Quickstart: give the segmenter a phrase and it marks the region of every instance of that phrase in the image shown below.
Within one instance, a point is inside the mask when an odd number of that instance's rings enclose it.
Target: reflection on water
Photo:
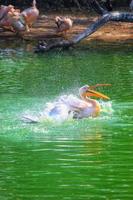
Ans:
[[[31,53],[24,53],[22,49],[8,49],[0,52],[0,139],[0,178],[0,199],[4,200],[13,199],[40,199],[69,199],[73,200],[94,199],[124,199],[132,199],[132,181],[133,167],[132,156],[133,152],[132,147],[133,142],[132,135],[132,110],[133,106],[132,99],[132,86],[133,81],[132,72],[132,52],[125,52],[121,50],[90,50],[84,49],[84,51],[76,50],[65,52],[54,52],[43,55],[35,55]],[[113,113],[110,115],[103,114],[100,118],[94,119],[70,120],[60,123],[46,121],[39,124],[26,124],[21,121],[21,117],[24,112],[32,112],[36,114],[40,112],[44,107],[45,103],[50,102],[62,95],[71,93],[76,95],[79,87],[85,84],[93,85],[97,83],[112,83],[112,88],[106,88],[106,93],[112,99]],[[101,91],[105,93],[104,87]]]

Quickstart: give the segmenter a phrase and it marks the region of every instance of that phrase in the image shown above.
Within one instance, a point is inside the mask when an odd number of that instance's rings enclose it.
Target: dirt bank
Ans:
[[[133,24],[131,23],[111,22],[110,22],[86,39],[85,42],[95,41],[112,42],[119,42],[117,41],[124,42],[129,42],[133,44]],[[34,41],[42,39],[58,39],[62,36],[57,35],[56,32],[56,26],[54,22],[54,19],[57,14],[49,13],[51,14],[46,15],[46,16],[42,14],[34,25],[29,33],[25,33],[23,37],[26,40],[30,41]],[[68,36],[67,34],[68,39],[72,37],[76,34],[82,32],[86,27],[87,26],[97,19],[97,16],[90,14],[91,15],[81,14],[76,14],[72,15],[68,14],[66,15],[68,16],[74,20],[74,24],[73,28],[69,31]],[[5,32],[0,31],[0,40],[3,39],[10,39],[10,40],[16,37],[15,34],[7,31]],[[80,18],[80,21],[76,20]]]

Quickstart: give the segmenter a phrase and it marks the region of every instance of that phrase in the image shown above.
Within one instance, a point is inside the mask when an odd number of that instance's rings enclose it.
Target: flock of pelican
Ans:
[[[102,93],[99,92],[94,89],[101,86],[110,86],[110,84],[96,84],[98,85],[91,86],[85,85],[79,89],[79,97],[76,96],[71,94],[69,95],[64,95],[60,97],[55,101],[51,103],[47,103],[44,110],[38,118],[35,118],[31,116],[25,116],[22,118],[28,122],[38,122],[42,120],[43,119],[51,119],[57,121],[61,120],[62,121],[67,120],[71,115],[71,118],[75,119],[79,119],[93,117],[98,117],[101,112],[101,106],[98,100],[94,99],[92,99],[92,97],[101,98],[99,99],[109,100],[110,98]]]
[[[39,15],[39,11],[37,7],[36,6],[36,0],[33,0],[32,5],[30,8],[28,8],[21,12],[20,9],[15,9],[13,5],[7,5],[9,6],[1,5],[0,8],[0,28],[2,28],[6,30],[9,30],[16,33],[21,33],[25,31],[29,32],[32,25],[37,19]],[[54,20],[57,27],[57,33],[61,33],[66,34],[67,31],[71,29],[73,23],[71,19],[67,17],[63,17],[57,16]]]
[[[31,29],[29,29],[36,20],[39,15],[39,11],[36,6],[36,0],[33,0],[32,5],[30,8],[28,8],[21,12],[20,9],[15,9],[13,5],[7,5],[9,6],[1,5],[0,8],[0,28],[6,29],[16,33],[20,33],[24,31],[28,31]]]

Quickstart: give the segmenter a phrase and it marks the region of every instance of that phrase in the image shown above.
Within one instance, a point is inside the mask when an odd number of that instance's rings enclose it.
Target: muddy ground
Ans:
[[[133,44],[133,23],[112,22],[108,22],[105,26],[102,27],[85,40],[85,42],[95,41],[106,42],[110,43],[111,42],[115,43],[117,42],[128,43]],[[23,38],[24,40],[33,41],[45,39],[45,40],[50,39],[59,39],[63,36],[58,35],[56,32],[56,26],[54,20],[55,16],[57,16],[57,13],[53,13],[45,14],[47,13],[42,13],[36,22],[28,33],[24,33]],[[65,14],[65,12],[61,12],[63,13],[59,15],[64,15],[70,17],[74,22],[73,28],[67,33],[67,37],[68,39],[81,32],[85,30],[87,26],[96,20],[99,17],[96,15],[87,13],[83,14],[83,13]],[[0,30],[0,40],[8,39],[10,40],[14,39],[17,40],[18,36],[17,36],[13,33],[8,31],[4,31]]]

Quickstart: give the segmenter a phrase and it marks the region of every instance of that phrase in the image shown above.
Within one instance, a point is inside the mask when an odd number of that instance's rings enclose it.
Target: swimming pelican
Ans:
[[[24,120],[25,119],[29,122],[37,122],[41,121],[45,119],[51,119],[57,121],[64,121],[68,119],[68,118],[79,119],[93,117],[97,117],[100,113],[102,109],[100,103],[96,100],[89,97],[95,97],[104,99],[108,100],[111,99],[107,96],[101,93],[94,90],[96,87],[103,86],[110,86],[110,84],[96,84],[98,85],[91,86],[85,85],[79,89],[79,97],[72,95],[73,94],[68,95],[64,95],[59,97],[56,101],[49,103],[46,104],[45,107],[44,111],[42,112],[38,118],[30,116],[24,116]]]
[[[101,110],[101,108],[100,104],[97,100],[89,98],[91,97],[95,97],[104,99],[108,100],[111,99],[107,96],[101,93],[94,90],[94,88],[98,87],[99,86],[108,86],[111,84],[98,84],[94,86],[90,86],[86,85],[80,88],[79,90],[79,94],[80,98],[76,97],[72,95],[64,96],[64,98],[62,98],[62,102],[68,107],[69,113],[72,112],[73,114],[73,118],[82,119],[80,118],[96,117],[100,114]]]

